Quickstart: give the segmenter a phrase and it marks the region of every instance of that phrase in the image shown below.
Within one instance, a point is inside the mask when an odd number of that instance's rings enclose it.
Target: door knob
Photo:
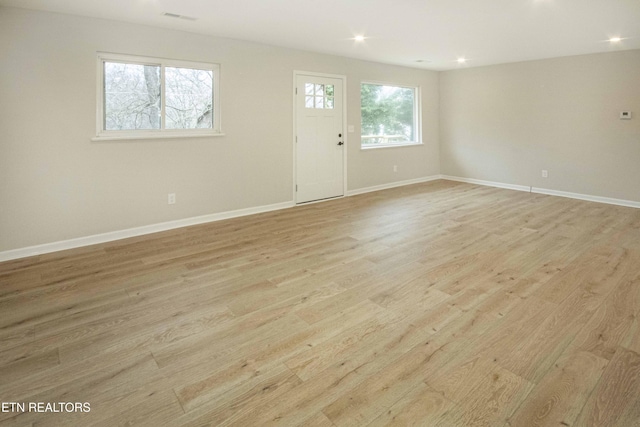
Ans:
[[[341,146],[341,145],[345,144],[341,141],[339,141],[337,145]]]

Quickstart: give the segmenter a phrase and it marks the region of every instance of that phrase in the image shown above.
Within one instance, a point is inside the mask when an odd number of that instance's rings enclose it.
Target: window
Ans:
[[[326,109],[334,109],[334,86],[329,84],[325,85],[323,84],[305,83],[305,108]]]
[[[366,148],[421,144],[420,129],[420,110],[419,87],[406,87],[372,83],[361,83],[361,147]]]
[[[106,54],[98,54],[99,75],[97,139],[119,139],[197,136],[207,136],[220,134],[220,113],[218,92],[219,78],[219,66],[214,64],[173,61],[162,59]]]

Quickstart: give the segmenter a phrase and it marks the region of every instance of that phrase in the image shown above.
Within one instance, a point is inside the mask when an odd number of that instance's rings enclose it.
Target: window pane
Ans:
[[[415,119],[414,114],[415,90],[411,88],[369,84],[362,83],[361,88],[361,116],[362,122],[361,133],[363,145],[415,142]]]
[[[308,108],[314,108],[314,97],[312,96],[306,96],[305,99],[305,107]]]
[[[109,62],[104,62],[104,130],[112,130],[160,129],[160,66]]]
[[[326,95],[329,96],[333,96],[334,94],[334,86],[332,85],[326,85]]]
[[[316,84],[315,87],[315,94],[318,95],[324,95],[324,85],[320,84]]]
[[[182,129],[213,128],[213,72],[209,70],[165,67],[165,87],[166,95],[165,104],[166,112],[165,117],[167,129]]]
[[[315,99],[315,108],[319,109],[323,109],[324,108],[324,104],[323,102],[324,98],[321,96],[316,96]]]
[[[305,94],[308,95],[313,95],[314,93],[314,84],[312,83],[306,83],[305,86]]]
[[[329,109],[333,109],[334,107],[334,101],[333,97],[328,97],[326,100],[325,104],[325,108]]]

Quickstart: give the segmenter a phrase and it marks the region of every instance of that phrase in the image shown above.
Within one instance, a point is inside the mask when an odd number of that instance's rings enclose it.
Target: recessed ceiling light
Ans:
[[[609,42],[613,43],[617,43],[623,40],[622,39],[621,37],[613,37],[609,39]]]
[[[457,62],[461,64],[466,62],[467,61],[466,58],[462,57],[459,57],[457,60]]]
[[[365,40],[365,37],[362,35],[356,35],[354,38],[354,40],[360,42]]]

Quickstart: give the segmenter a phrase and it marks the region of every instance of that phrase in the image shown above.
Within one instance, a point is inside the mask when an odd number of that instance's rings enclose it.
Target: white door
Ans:
[[[342,90],[342,79],[315,76],[297,75],[296,84],[296,202],[300,203],[342,196],[344,192],[344,146]]]

